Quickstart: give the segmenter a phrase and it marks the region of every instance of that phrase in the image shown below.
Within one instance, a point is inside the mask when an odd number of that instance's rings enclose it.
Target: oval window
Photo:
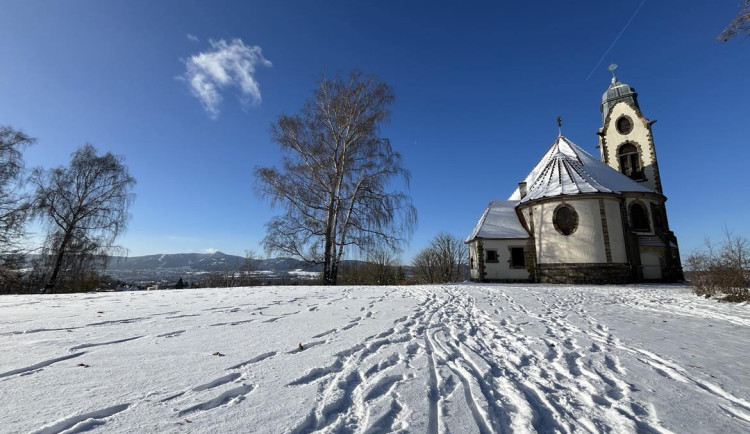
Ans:
[[[619,133],[623,135],[629,134],[632,130],[633,124],[630,118],[626,116],[622,116],[616,120],[616,128]]]
[[[576,231],[578,224],[578,216],[573,207],[567,204],[560,204],[555,210],[553,216],[553,223],[556,230],[561,234],[566,236],[570,235]]]

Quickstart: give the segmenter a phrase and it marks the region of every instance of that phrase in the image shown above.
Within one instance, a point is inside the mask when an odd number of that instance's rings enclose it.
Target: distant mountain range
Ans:
[[[134,283],[149,281],[159,281],[172,282],[181,277],[188,280],[198,280],[211,272],[237,272],[245,270],[250,270],[268,277],[283,277],[293,271],[320,272],[322,267],[312,265],[297,259],[287,258],[250,259],[248,265],[244,257],[215,252],[208,254],[197,253],[163,254],[129,257],[111,257],[107,267],[106,274],[118,279]]]
[[[198,283],[213,273],[234,274],[249,272],[259,280],[266,284],[291,283],[319,278],[323,265],[312,265],[298,259],[288,258],[247,259],[240,256],[226,254],[222,252],[214,253],[196,253],[162,254],[129,257],[115,256],[109,258],[105,273],[113,278],[130,284],[149,285],[154,283],[168,285],[175,284],[181,277],[185,282]],[[345,260],[341,264],[363,264],[363,261]],[[26,257],[27,261],[38,259],[39,255],[33,254]],[[410,275],[412,267],[404,266],[403,271]]]
[[[222,271],[242,267],[246,261],[244,257],[226,254],[221,252],[216,252],[208,254],[196,253],[163,254],[129,257],[111,257],[107,269],[109,271],[143,270],[148,269],[153,270],[179,268],[186,268],[196,271]],[[299,269],[309,269],[310,265],[303,261],[291,258],[273,258],[269,259],[249,259],[251,269],[256,270],[283,271]]]

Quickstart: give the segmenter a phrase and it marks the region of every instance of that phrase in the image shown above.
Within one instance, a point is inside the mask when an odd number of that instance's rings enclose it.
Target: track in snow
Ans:
[[[99,319],[71,317],[69,324],[28,320],[2,322],[0,337],[8,342],[62,341],[59,353],[6,363],[0,378],[1,387],[11,387],[32,378],[39,383],[58,375],[96,375],[111,357],[166,347],[200,366],[164,364],[164,371],[180,374],[167,376],[155,371],[149,390],[124,391],[103,403],[81,402],[77,408],[48,414],[31,428],[43,432],[82,432],[107,424],[104,429],[117,431],[136,421],[143,409],[162,416],[152,426],[174,427],[190,423],[200,431],[223,417],[265,417],[271,399],[286,417],[297,417],[288,425],[279,425],[279,431],[357,433],[408,432],[682,432],[686,429],[668,417],[663,396],[679,396],[713,409],[728,431],[750,431],[750,397],[734,385],[720,380],[677,353],[627,332],[628,316],[618,323],[604,313],[638,313],[655,320],[654,329],[667,322],[720,323],[750,328],[750,314],[636,286],[634,297],[616,288],[503,285],[445,285],[371,288],[361,297],[356,287],[295,289],[294,297],[275,287],[259,302],[236,302],[233,292],[200,293],[188,302],[155,304],[150,310],[137,307],[97,313]],[[8,303],[4,307],[36,309],[40,302]],[[77,362],[91,363],[89,356],[99,364],[84,371]],[[263,334],[274,332],[274,338],[263,340]],[[292,396],[297,407],[286,407]],[[86,298],[88,304],[100,298]]]
[[[465,431],[468,427],[455,424],[449,416],[459,407],[470,415],[478,432],[613,432],[634,431],[650,433],[670,432],[659,419],[653,404],[633,395],[640,388],[631,382],[619,359],[622,354],[631,355],[670,380],[689,384],[722,400],[721,409],[739,420],[750,421],[750,402],[727,392],[717,385],[693,378],[678,364],[636,347],[625,345],[602,324],[587,314],[585,297],[550,299],[537,295],[537,312],[516,301],[503,287],[491,286],[476,289],[472,294],[482,293],[493,312],[485,311],[458,286],[404,288],[411,296],[423,300],[411,314],[396,320],[396,326],[380,334],[371,336],[337,355],[330,365],[313,368],[287,385],[291,387],[318,384],[317,402],[293,432],[382,432],[398,430],[409,426],[402,417],[410,405],[401,398],[401,387],[409,380],[408,376],[394,371],[418,357],[426,358],[425,393],[428,432]],[[386,400],[386,413],[376,416],[370,412],[374,400]],[[340,331],[332,328],[314,337],[324,337]],[[543,334],[525,332],[525,327],[543,329]],[[390,353],[391,363],[376,362]],[[573,314],[579,321],[567,321]],[[577,323],[586,323],[589,327],[581,328]]]

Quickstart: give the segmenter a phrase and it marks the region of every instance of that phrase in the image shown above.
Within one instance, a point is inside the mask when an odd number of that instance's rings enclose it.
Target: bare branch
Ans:
[[[719,42],[726,42],[731,38],[740,34],[750,35],[750,0],[744,0],[744,4],[741,7],[736,17],[731,21],[729,25],[716,39]]]

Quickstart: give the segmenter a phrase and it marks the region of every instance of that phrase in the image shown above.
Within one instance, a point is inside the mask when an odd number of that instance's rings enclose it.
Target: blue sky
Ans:
[[[65,165],[74,149],[89,141],[100,150],[123,155],[138,183],[129,230],[119,241],[132,255],[219,250],[242,255],[247,248],[259,251],[265,223],[276,211],[253,193],[252,168],[279,163],[279,151],[269,138],[269,126],[278,115],[296,113],[322,73],[333,74],[356,69],[375,74],[394,87],[396,98],[390,122],[382,128],[413,174],[410,192],[419,214],[418,227],[402,258],[407,261],[440,230],[466,237],[490,199],[505,199],[544,153],[557,134],[555,116],[563,115],[565,136],[595,154],[601,95],[609,84],[608,64],[618,63],[618,77],[637,89],[643,114],[658,121],[653,130],[672,230],[678,236],[683,257],[702,244],[704,237],[718,238],[724,226],[750,237],[747,162],[750,156],[750,45],[744,36],[721,45],[713,40],[738,10],[738,0],[665,2],[652,0],[499,2],[211,1],[77,1],[3,1],[0,25],[0,124],[11,125],[39,139],[25,154],[29,167]],[[249,84],[257,85],[260,93],[242,93],[236,85],[218,89],[223,100],[209,111],[190,89],[189,60],[238,39],[248,51],[259,46],[270,67],[257,60]],[[637,9],[637,15],[617,38]]]

